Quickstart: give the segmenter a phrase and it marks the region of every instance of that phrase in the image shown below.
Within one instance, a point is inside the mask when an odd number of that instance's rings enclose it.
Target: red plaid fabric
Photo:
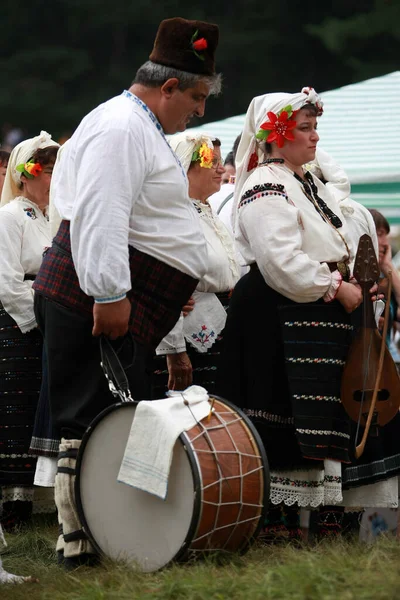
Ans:
[[[137,341],[155,348],[161,340],[172,328],[178,319],[182,307],[190,297],[199,281],[156,259],[129,246],[130,267],[132,288],[127,295],[132,304],[130,329]],[[94,299],[81,290],[73,262],[71,252],[69,228],[70,222],[63,220],[51,248],[45,253],[41,267],[33,285],[35,292],[44,296],[78,312],[92,315]]]

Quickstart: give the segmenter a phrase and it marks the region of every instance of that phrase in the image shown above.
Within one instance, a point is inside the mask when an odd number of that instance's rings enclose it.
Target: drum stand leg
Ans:
[[[66,440],[63,438],[59,447],[58,464],[58,468],[55,483],[55,500],[58,511],[59,524],[62,529],[62,539],[57,541],[57,551],[63,554],[63,559],[68,559],[96,554],[94,549],[88,540],[79,519],[76,507],[74,490],[76,458],[82,440]]]

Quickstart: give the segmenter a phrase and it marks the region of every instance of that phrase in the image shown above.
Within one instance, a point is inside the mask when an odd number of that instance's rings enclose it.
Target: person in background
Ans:
[[[3,187],[8,163],[10,154],[8,151],[2,150],[0,148],[0,198],[2,191]]]
[[[394,360],[398,365],[400,362],[400,356],[399,351],[394,342],[393,335],[396,324],[400,319],[400,275],[392,261],[392,252],[389,238],[390,232],[390,224],[381,212],[375,209],[369,209],[375,225],[378,242],[378,259],[382,277],[380,281],[380,288],[385,294],[387,290],[389,270],[391,272],[392,282],[392,289],[391,298],[387,300],[390,302],[390,313],[387,337],[387,344]]]
[[[1,198],[0,219],[0,371],[0,485],[2,492],[2,514],[0,519],[5,531],[29,520],[38,490],[34,494],[33,483],[36,459],[28,454],[41,382],[42,370],[42,340],[34,313],[34,298],[32,285],[41,263],[44,250],[51,242],[49,225],[46,213],[49,201],[49,188],[58,146],[47,132],[42,131],[40,135],[22,142],[15,147],[10,156]]]
[[[224,166],[225,170],[225,171],[222,177],[222,184],[233,182],[232,179],[235,175],[236,171],[234,162],[234,158],[233,151],[230,151],[225,158],[223,166]]]
[[[233,239],[222,222],[213,212],[208,202],[209,196],[220,189],[224,168],[221,161],[220,140],[202,132],[198,134],[179,134],[170,138],[170,144],[188,175],[189,185],[189,195],[198,214],[203,232],[207,242],[208,258],[208,268],[206,274],[200,281],[192,296],[195,308],[185,317],[181,316],[175,327],[162,341],[156,350],[157,356],[153,377],[153,398],[162,398],[167,390],[184,390],[193,383],[205,387],[210,395],[215,393],[215,378],[219,357],[219,351],[226,319],[226,312],[229,302],[229,296],[239,277],[239,267],[236,261]],[[165,361],[168,369],[168,382],[165,376]]]

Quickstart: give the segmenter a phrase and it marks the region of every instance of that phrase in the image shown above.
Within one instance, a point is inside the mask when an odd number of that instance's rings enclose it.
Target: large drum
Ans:
[[[185,560],[197,554],[213,551],[243,552],[256,537],[264,519],[269,496],[269,476],[266,455],[261,441],[253,425],[245,415],[226,400],[215,398],[213,414],[179,437],[174,449],[166,500],[116,481],[136,408],[136,403],[118,403],[102,412],[85,433],[77,460],[76,497],[78,510],[84,529],[97,550],[108,557],[137,564],[141,570],[149,572],[162,568],[173,560]]]

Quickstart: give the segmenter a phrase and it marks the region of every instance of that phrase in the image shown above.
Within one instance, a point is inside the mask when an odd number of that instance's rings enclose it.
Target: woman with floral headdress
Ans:
[[[218,360],[221,334],[226,320],[226,308],[229,300],[228,296],[239,278],[239,268],[236,261],[233,240],[225,226],[213,212],[206,199],[220,189],[224,167],[221,161],[220,141],[203,133],[194,134],[184,133],[171,137],[170,144],[188,175],[189,187],[189,195],[199,215],[208,250],[208,271],[197,287],[193,295],[194,309],[185,316],[182,315],[172,331],[162,341],[156,351],[158,356],[153,381],[153,397],[163,397],[166,390],[182,390],[194,383],[205,387],[209,393],[215,393],[215,375]],[[168,382],[165,376],[165,354],[168,373]]]
[[[53,166],[59,145],[43,130],[40,135],[22,142],[15,147],[10,155],[1,197],[0,218],[0,444],[0,488],[2,492],[2,513],[0,520],[6,530],[26,520],[32,511],[33,483],[36,459],[28,454],[35,414],[41,383],[42,339],[34,317],[32,283],[41,263],[43,252],[51,243],[50,231],[46,211],[49,201],[49,190]]]
[[[344,492],[341,473],[353,462],[354,439],[350,421],[340,401],[341,376],[353,330],[352,314],[362,302],[362,291],[350,274],[358,242],[354,227],[344,218],[334,193],[306,167],[315,159],[318,140],[317,119],[323,112],[322,102],[313,88],[304,88],[298,94],[276,93],[254,98],[247,112],[244,129],[236,158],[235,233],[238,249],[250,267],[250,272],[241,279],[233,292],[224,337],[225,346],[218,376],[218,392],[244,409],[254,422],[264,442],[271,469],[271,522],[283,506],[286,513],[291,506],[316,507],[345,504],[352,507],[352,490]],[[367,479],[353,484],[360,486],[368,482],[370,502],[378,497],[382,487],[377,481],[391,479],[400,469],[400,462],[394,472],[369,473]],[[385,500],[388,504],[395,501],[395,486],[389,486]],[[336,525],[335,521],[326,525],[325,531],[333,531]],[[335,517],[339,523],[342,514],[340,509]]]

